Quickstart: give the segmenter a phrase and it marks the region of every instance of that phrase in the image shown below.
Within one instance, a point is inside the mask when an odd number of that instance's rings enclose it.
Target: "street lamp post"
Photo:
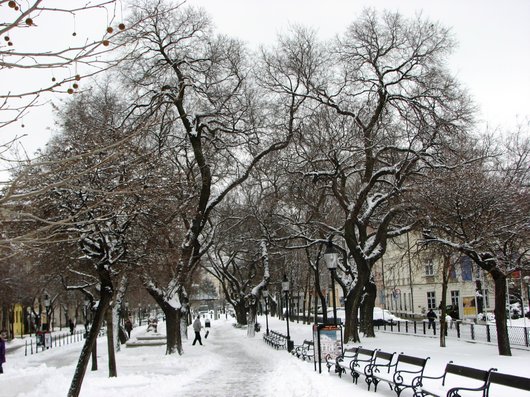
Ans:
[[[28,328],[30,339],[32,335],[31,324],[31,308],[29,305],[26,309],[27,313],[27,318]]]
[[[524,283],[526,284],[527,290],[527,295],[529,311],[530,313],[530,276],[526,275],[528,276],[523,277]],[[526,313],[523,313],[523,317],[524,315],[526,318]],[[524,308],[523,307],[523,312],[524,312]]]
[[[49,314],[51,302],[49,297],[46,293],[44,300],[45,309],[46,317],[46,331],[50,331],[50,321]]]
[[[293,343],[290,339],[289,324],[289,300],[288,296],[289,290],[289,281],[286,276],[285,273],[282,282],[282,290],[285,294],[286,306],[286,314],[287,336],[287,349],[290,353],[293,347]]]
[[[332,296],[333,304],[334,324],[337,325],[336,299],[335,294],[335,274],[337,266],[338,260],[338,253],[334,246],[330,238],[327,244],[326,250],[324,254],[324,258],[327,266],[331,273],[332,283]]]
[[[90,299],[87,297],[85,297],[84,302],[84,306],[85,322],[84,326],[85,328],[85,332],[84,336],[86,339],[88,335],[89,323],[89,313]]]
[[[268,301],[269,293],[267,289],[265,289],[262,291],[265,302],[265,306],[266,324],[266,333],[267,337],[269,335],[268,316]]]

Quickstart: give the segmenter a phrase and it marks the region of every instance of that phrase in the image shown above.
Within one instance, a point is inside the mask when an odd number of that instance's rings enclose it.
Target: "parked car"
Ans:
[[[374,307],[373,318],[373,324],[377,326],[378,325],[386,325],[395,324],[399,321],[404,321],[404,320],[394,315],[390,311],[378,307]],[[346,316],[344,308],[337,308],[337,323],[344,324]],[[332,321],[334,314],[333,309],[329,309],[327,312],[328,321]],[[317,313],[317,322],[323,322],[323,317],[321,313]]]
[[[378,307],[374,307],[373,316],[373,324],[377,326],[380,325],[388,325],[395,324],[399,321],[403,321],[404,320],[394,315],[389,311]]]

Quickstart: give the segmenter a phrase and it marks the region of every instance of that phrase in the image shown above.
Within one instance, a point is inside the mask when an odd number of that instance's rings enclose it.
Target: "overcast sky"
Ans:
[[[345,31],[346,27],[358,17],[363,8],[370,7],[380,10],[387,9],[399,12],[406,16],[413,16],[419,13],[428,18],[451,28],[459,46],[449,60],[451,70],[468,90],[481,110],[479,117],[492,128],[499,126],[504,129],[515,126],[516,118],[523,119],[530,115],[528,95],[530,84],[528,69],[530,62],[530,0],[415,0],[187,0],[188,4],[203,7],[210,15],[219,32],[238,37],[253,46],[273,43],[279,33],[288,31],[290,25],[301,24],[315,28],[323,39],[328,39]],[[28,134],[24,144],[30,154],[45,143],[49,136],[45,129],[52,126],[51,112],[46,108],[38,110],[24,119],[25,129],[13,125],[9,133]],[[58,23],[55,29],[70,28]],[[0,75],[0,89],[4,86]],[[78,32],[82,22],[78,20]],[[34,35],[28,38],[35,41]]]
[[[523,117],[530,115],[530,102],[528,98],[530,79],[527,69],[530,65],[530,0],[524,0],[307,0],[188,0],[188,3],[204,7],[211,15],[219,31],[236,36],[250,43],[272,44],[279,32],[285,32],[290,24],[303,24],[316,28],[323,38],[330,38],[345,31],[346,27],[358,17],[363,8],[370,7],[380,10],[386,9],[399,12],[407,16],[414,16],[419,13],[428,18],[450,27],[458,43],[458,47],[449,61],[451,69],[470,93],[481,109],[481,118],[493,127],[502,124],[515,125],[516,116]]]

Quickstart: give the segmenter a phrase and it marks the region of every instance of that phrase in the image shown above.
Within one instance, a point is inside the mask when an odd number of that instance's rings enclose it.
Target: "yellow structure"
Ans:
[[[19,303],[18,303],[14,305],[13,312],[13,332],[15,337],[18,336],[23,335],[24,331],[24,310],[23,306]]]

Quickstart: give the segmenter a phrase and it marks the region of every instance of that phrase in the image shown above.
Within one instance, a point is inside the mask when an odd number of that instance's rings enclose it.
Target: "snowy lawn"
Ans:
[[[184,342],[185,355],[166,356],[164,346],[148,346],[122,349],[117,355],[118,378],[108,378],[105,338],[98,339],[99,371],[87,371],[81,393],[82,397],[111,397],[122,396],[133,397],[208,396],[349,396],[353,394],[358,397],[373,396],[391,397],[396,395],[384,384],[379,385],[377,395],[372,391],[368,392],[365,382],[360,380],[358,385],[353,385],[349,374],[340,378],[334,373],[328,374],[324,364],[321,373],[315,372],[313,363],[303,362],[283,350],[277,351],[263,342],[262,335],[265,330],[265,317],[259,319],[262,328],[253,340],[246,337],[246,330],[233,327],[234,319],[212,321],[209,338],[203,340],[204,346],[190,346],[194,336],[191,327],[188,333],[190,338]],[[495,345],[477,344],[448,339],[446,348],[440,348],[438,339],[434,338],[381,333],[375,338],[363,338],[361,346],[423,357],[431,357],[426,366],[426,374],[439,376],[450,359],[456,364],[485,369],[495,367],[501,372],[527,376],[530,362],[530,350],[512,349],[513,357],[499,357]],[[81,342],[48,350],[39,354],[25,357],[23,348],[15,348],[22,343],[19,339],[7,344],[7,361],[4,365],[4,374],[0,376],[0,396],[5,397],[47,397],[66,396],[82,344]],[[312,339],[311,326],[290,322],[291,339],[298,345],[305,339]],[[286,326],[284,321],[269,318],[269,328],[285,333]],[[132,330],[132,339],[145,333],[145,327],[138,327]],[[163,323],[158,325],[159,332],[166,331]],[[411,396],[411,392],[404,392],[402,396]],[[518,393],[511,393],[509,397],[515,397]]]

